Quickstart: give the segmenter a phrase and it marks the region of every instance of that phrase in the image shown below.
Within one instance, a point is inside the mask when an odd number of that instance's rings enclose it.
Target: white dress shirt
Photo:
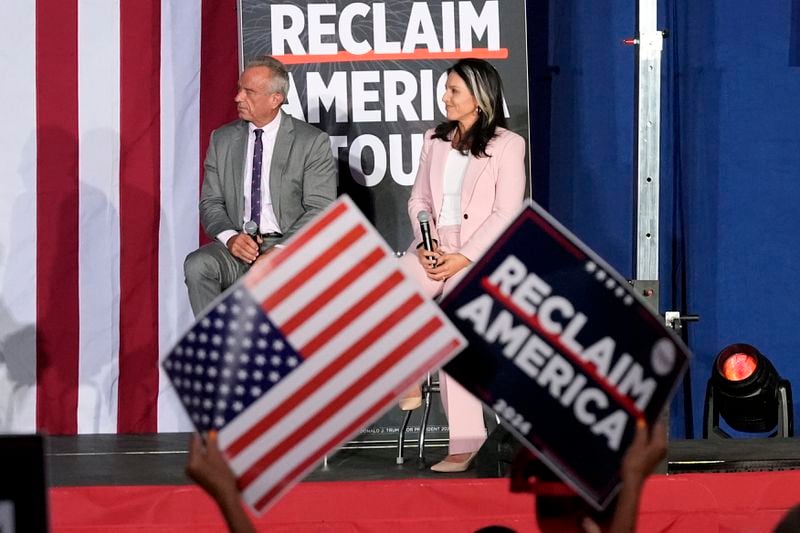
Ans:
[[[443,180],[443,195],[442,204],[438,219],[438,227],[451,226],[457,226],[461,224],[461,191],[463,180],[470,158],[469,154],[464,154],[458,150],[450,148],[445,166]]]
[[[263,151],[261,170],[261,207],[259,231],[263,234],[273,232],[280,232],[280,227],[273,209],[269,184],[270,176],[270,168],[276,139],[281,120],[281,113],[278,113],[275,119],[261,128],[257,128],[254,124],[248,123],[248,137],[247,150],[245,158],[243,191],[244,195],[244,207],[242,215],[242,222],[250,221],[252,180],[253,155],[255,147],[255,130],[260,129],[264,130],[261,136]],[[233,236],[238,233],[233,230],[225,230],[218,235],[217,239],[224,244]]]

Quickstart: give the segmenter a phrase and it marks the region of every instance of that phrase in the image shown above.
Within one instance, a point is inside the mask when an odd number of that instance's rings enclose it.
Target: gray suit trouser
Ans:
[[[249,270],[250,265],[234,257],[223,244],[216,240],[190,253],[186,258],[184,264],[185,282],[187,286],[191,307],[195,317],[199,316],[216,298],[232,285]],[[266,239],[261,246],[261,254],[276,243],[278,239]]]

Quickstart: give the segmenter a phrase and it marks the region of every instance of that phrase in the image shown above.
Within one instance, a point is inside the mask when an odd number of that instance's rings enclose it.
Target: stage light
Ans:
[[[757,367],[757,359],[753,355],[746,353],[734,353],[726,358],[725,360],[720,362],[721,367],[720,372],[724,378],[730,381],[741,381],[753,374]]]
[[[770,433],[766,436],[788,437],[793,435],[793,411],[790,382],[781,378],[771,362],[753,346],[741,343],[728,346],[717,355],[707,387],[704,420],[704,438],[717,436],[727,438],[732,436],[720,427],[720,417],[735,431],[746,433]]]

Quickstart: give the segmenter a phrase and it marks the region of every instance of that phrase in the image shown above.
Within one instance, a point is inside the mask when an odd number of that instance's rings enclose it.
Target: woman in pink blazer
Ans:
[[[431,298],[435,298],[447,293],[465,274],[472,263],[478,260],[521,207],[525,190],[525,143],[523,138],[505,128],[501,80],[496,70],[488,62],[477,59],[463,59],[449,69],[443,100],[448,120],[426,133],[417,174],[408,204],[415,240],[401,261],[405,269]],[[435,472],[457,472],[466,470],[486,438],[481,404],[450,377],[440,371],[442,399],[448,419],[450,436],[448,457],[432,467]],[[417,215],[423,211],[429,212],[434,248],[432,252],[424,250]],[[400,402],[401,408],[408,410],[420,406],[419,388],[407,392]]]

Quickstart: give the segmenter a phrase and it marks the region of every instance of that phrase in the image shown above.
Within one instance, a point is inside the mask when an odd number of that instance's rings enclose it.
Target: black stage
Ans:
[[[177,485],[191,483],[182,471],[187,459],[187,448],[191,436],[187,432],[145,435],[90,435],[46,438],[46,466],[49,486],[136,485]],[[762,471],[792,469],[800,469],[800,438],[786,439],[716,440],[681,440],[669,442],[668,473],[677,473]],[[310,481],[364,481],[393,479],[440,478],[444,476],[421,467],[416,459],[417,449],[412,439],[407,443],[404,465],[396,465],[396,449],[390,440],[382,446],[347,447],[330,456],[327,466],[321,465],[306,479]],[[447,478],[501,477],[506,474],[514,450],[506,438],[493,434],[478,456],[475,469],[459,474],[446,474]],[[428,466],[441,459],[447,451],[440,444],[426,449],[425,459]]]
[[[163,433],[143,435],[89,435],[46,438],[46,463],[49,486],[134,485],[174,485],[191,483],[184,473],[191,433]],[[404,465],[396,465],[396,447],[387,442],[383,447],[371,446],[341,449],[329,458],[327,467],[321,465],[305,480],[316,481],[378,480],[443,477],[427,468],[418,468],[416,444],[407,444]],[[447,448],[440,445],[426,448],[425,460],[430,465],[444,457]],[[452,474],[447,477],[475,478],[476,469],[462,474]]]

